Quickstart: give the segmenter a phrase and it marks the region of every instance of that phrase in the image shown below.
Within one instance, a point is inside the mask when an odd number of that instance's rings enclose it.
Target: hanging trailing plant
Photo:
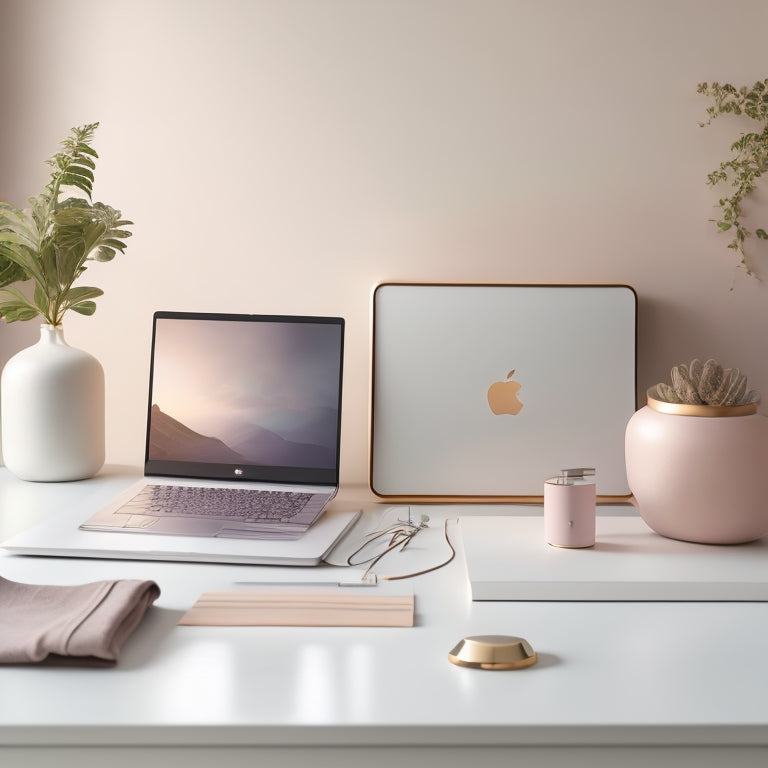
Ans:
[[[69,310],[85,315],[92,315],[97,307],[93,300],[104,293],[99,288],[74,284],[86,269],[88,261],[109,261],[126,248],[124,240],[132,234],[124,228],[133,223],[123,219],[120,211],[91,199],[97,153],[90,144],[98,122],[71,129],[70,135],[61,143],[62,150],[47,161],[52,170],[50,181],[40,195],[30,199],[30,208],[18,209],[0,200],[0,287],[0,312],[0,317],[9,322],[42,316],[45,322],[55,327],[61,325],[64,314]],[[13,284],[28,280],[34,283],[34,292],[31,299]],[[80,196],[66,196],[64,190],[69,190]]]
[[[768,79],[756,82],[752,87],[737,87],[728,83],[699,83],[697,92],[713,100],[707,111],[709,119],[700,126],[707,126],[716,118],[723,115],[746,116],[757,123],[756,131],[743,133],[731,146],[732,156],[707,176],[708,184],[715,186],[719,184],[730,185],[731,193],[719,200],[720,216],[713,220],[720,231],[730,233],[733,237],[727,246],[738,254],[742,265],[748,273],[752,274],[745,252],[745,242],[752,233],[743,220],[742,202],[755,191],[759,179],[768,168]],[[754,233],[759,239],[768,240],[768,234],[764,228],[755,228]]]

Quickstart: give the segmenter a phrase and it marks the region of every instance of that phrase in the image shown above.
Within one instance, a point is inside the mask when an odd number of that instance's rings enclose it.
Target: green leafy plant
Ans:
[[[739,255],[743,267],[752,274],[744,252],[745,241],[752,234],[743,221],[742,202],[756,189],[758,180],[768,168],[768,79],[756,82],[751,88],[744,86],[738,88],[731,84],[709,83],[699,83],[697,92],[713,100],[707,111],[709,119],[699,125],[706,126],[721,115],[747,116],[759,125],[756,131],[742,133],[739,139],[731,145],[732,157],[720,163],[719,167],[708,175],[708,183],[713,186],[723,183],[730,184],[731,194],[719,200],[720,217],[713,220],[720,231],[733,233],[733,238],[727,245]],[[768,234],[763,228],[756,228],[754,234],[761,239],[768,240]]]
[[[69,136],[61,143],[61,150],[47,162],[53,168],[50,180],[41,194],[29,200],[30,208],[19,209],[0,201],[0,287],[0,316],[9,322],[42,316],[45,322],[55,327],[60,325],[67,310],[91,316],[97,308],[94,299],[104,294],[101,289],[74,284],[87,267],[89,261],[108,262],[125,249],[125,239],[132,234],[124,228],[133,223],[123,219],[120,211],[99,202],[91,202],[97,155],[91,144],[98,122],[71,129]],[[34,289],[32,299],[28,298],[14,283],[33,280]],[[65,196],[66,189],[78,196]]]

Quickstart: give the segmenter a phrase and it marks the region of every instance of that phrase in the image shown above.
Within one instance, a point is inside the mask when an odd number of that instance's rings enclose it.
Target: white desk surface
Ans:
[[[621,760],[671,752],[679,764],[765,765],[768,752],[768,605],[764,603],[600,602],[472,602],[456,517],[473,509],[445,505],[428,509],[433,527],[447,518],[458,556],[444,569],[406,581],[416,594],[415,628],[178,627],[175,623],[203,591],[230,589],[235,581],[277,578],[280,570],[262,567],[29,557],[0,554],[0,576],[29,583],[72,584],[110,578],[156,579],[163,593],[127,644],[117,667],[93,669],[20,665],[0,667],[0,764],[8,768],[17,765],[75,765],[130,765],[140,749],[149,760],[156,748],[174,748],[186,766],[203,765],[215,748],[219,765],[249,765],[256,754],[281,764],[344,765],[377,765],[418,752],[422,765],[507,765],[513,752],[532,765],[549,764],[568,746],[570,765],[614,764],[616,749],[631,749]],[[20,482],[0,468],[0,541],[64,508],[81,505],[85,519],[100,502],[135,478],[119,468],[107,468],[100,477],[80,483],[38,484]],[[539,653],[539,664],[520,671],[492,672],[456,667],[446,656],[462,636],[503,633],[525,637]],[[513,506],[490,513],[515,512]]]

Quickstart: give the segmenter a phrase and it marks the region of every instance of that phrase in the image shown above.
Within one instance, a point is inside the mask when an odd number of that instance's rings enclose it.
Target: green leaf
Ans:
[[[66,302],[78,303],[84,300],[89,299],[97,298],[103,295],[103,290],[95,287],[85,286],[77,286],[70,289],[64,293],[63,298]]]
[[[79,163],[75,164],[71,164],[68,169],[68,173],[73,174],[84,177],[88,179],[93,182],[94,178],[94,174],[92,170],[84,165]],[[95,167],[95,163],[91,165]]]
[[[15,305],[8,303],[0,303],[0,317],[4,318],[6,322],[25,321],[30,320],[40,315],[36,308],[23,305]]]
[[[92,258],[98,262],[108,262],[114,259],[117,250],[101,245],[99,248],[92,252]]]
[[[37,307],[43,308],[47,306],[49,297],[49,293],[46,289],[44,282],[36,280],[34,290],[33,302]]]
[[[26,280],[26,274],[18,264],[13,261],[3,258],[4,255],[2,249],[0,249],[0,287],[8,285],[17,282]]]
[[[77,159],[77,164],[91,170],[95,170],[96,164],[94,160],[90,156],[84,155],[79,155]]]
[[[87,144],[83,142],[76,143],[74,150],[79,154],[84,154],[89,155],[94,158],[98,158],[99,157],[96,151],[91,147]]]
[[[51,218],[54,224],[61,226],[80,227],[87,225],[94,220],[96,216],[88,202],[81,199],[75,200],[70,198],[62,203],[51,212]]]
[[[35,250],[20,239],[17,239],[7,233],[3,233],[0,237],[0,252],[19,267],[25,274],[28,278],[37,279],[42,276],[39,263],[35,255]]]
[[[83,315],[89,316],[94,314],[97,307],[95,302],[90,301],[86,301],[81,303],[69,306],[69,309]]]
[[[757,237],[764,240],[768,240],[768,234],[764,229],[760,228],[759,228],[755,230],[755,233]]]
[[[84,192],[90,197],[92,190],[92,186],[89,181],[78,175],[67,172],[60,175],[60,186],[72,186],[82,190]]]
[[[726,231],[732,228],[732,224],[724,221],[717,221],[716,223],[718,227],[721,231]]]
[[[101,244],[120,250],[126,247],[124,243],[119,238],[112,236],[115,234],[113,230],[105,233],[105,236],[100,240]]]
[[[0,290],[0,316],[10,323],[19,320],[28,320],[40,314],[38,308],[31,302],[18,290],[12,287]]]

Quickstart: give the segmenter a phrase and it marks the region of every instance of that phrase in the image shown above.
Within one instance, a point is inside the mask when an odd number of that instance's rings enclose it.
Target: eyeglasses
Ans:
[[[362,544],[347,559],[347,564],[351,566],[367,566],[362,576],[363,580],[372,577],[371,571],[384,556],[391,552],[405,550],[418,533],[428,527],[429,516],[421,514],[419,522],[411,520],[409,508],[409,517],[407,521],[399,520],[394,524],[382,530],[375,531],[367,535]],[[445,531],[445,538],[451,552],[450,556],[443,562],[435,566],[405,575],[379,577],[383,580],[396,580],[408,578],[427,573],[447,565],[455,557],[455,550],[449,539],[446,520]]]

